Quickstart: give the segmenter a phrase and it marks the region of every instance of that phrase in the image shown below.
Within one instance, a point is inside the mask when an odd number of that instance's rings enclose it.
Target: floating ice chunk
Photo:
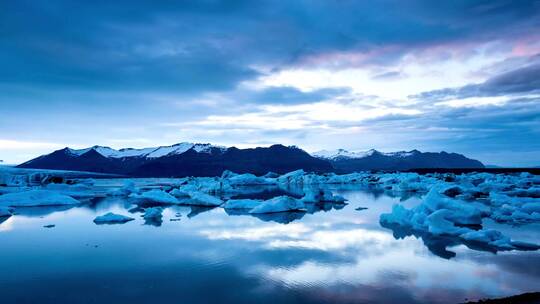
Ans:
[[[266,173],[263,177],[265,178],[269,178],[273,179],[279,177],[279,174],[278,174],[274,172],[270,172]]]
[[[413,222],[413,216],[416,214],[411,210],[407,209],[403,206],[398,204],[393,204],[391,213],[387,213],[381,214],[380,219],[381,224],[384,226],[392,225],[396,225],[408,228],[419,230],[423,229],[423,221],[419,223],[419,221]],[[422,215],[425,219],[425,215],[421,213],[417,213]]]
[[[293,171],[283,175],[277,178],[277,182],[283,184],[294,184],[303,183],[303,176],[305,175],[305,171],[301,169],[295,171]]]
[[[199,192],[194,192],[196,191],[192,192],[188,192],[191,199],[187,204],[202,206],[219,206],[223,204],[222,200],[214,196],[205,193]]]
[[[0,196],[0,206],[17,207],[40,206],[74,205],[80,203],[79,201],[69,196],[57,193],[57,192],[46,190],[31,190],[29,191],[5,194]]]
[[[249,213],[253,214],[266,213],[282,212],[289,211],[306,211],[306,208],[304,204],[301,200],[297,199],[287,196],[278,196],[263,202],[258,206],[252,209]]]
[[[181,191],[185,193],[193,192],[216,193],[225,193],[233,190],[232,186],[227,179],[219,178],[211,178],[205,177],[203,178],[191,178],[187,180],[187,184],[183,185],[178,188],[180,192]]]
[[[536,203],[527,203],[521,206],[521,210],[529,214],[535,213],[540,213],[540,202]]]
[[[514,249],[512,242],[509,237],[503,235],[500,231],[489,229],[484,229],[477,231],[472,231],[461,235],[461,239],[462,238],[468,241],[472,241],[486,244],[502,250],[509,250]]]
[[[11,209],[6,207],[0,206],[0,217],[8,217],[12,215]]]
[[[140,190],[136,187],[134,182],[130,180],[126,180],[121,188],[109,192],[109,195],[114,196],[129,196],[129,195],[134,193],[136,194],[140,192]]]
[[[100,216],[99,216],[94,219],[94,223],[99,224],[119,224],[128,222],[134,220],[134,218],[110,212],[104,215]]]
[[[185,197],[189,197],[189,192],[187,192],[177,188],[173,189],[172,189],[169,193],[174,196],[178,198]]]
[[[87,198],[94,197],[95,193],[92,191],[92,187],[84,184],[75,184],[71,185],[67,184],[49,184],[44,187],[44,190],[48,190],[56,192],[60,194],[67,195],[76,198]]]
[[[178,204],[179,202],[177,198],[166,192],[158,189],[154,189],[140,194],[132,193],[129,197],[137,200],[143,203],[147,203],[170,204]]]
[[[305,195],[301,198],[304,203],[317,203],[321,202],[338,203],[343,203],[347,200],[341,196],[337,195],[333,195],[331,191],[324,187],[316,186],[313,185],[309,186],[305,186],[304,191]]]
[[[440,209],[430,214],[426,219],[426,225],[427,223],[429,233],[436,235],[459,235],[471,231],[471,229],[460,227],[456,227],[452,221],[448,220],[448,218],[456,217],[452,211],[445,209]]]
[[[367,174],[363,173],[350,173],[352,174],[341,175],[331,174],[327,177],[326,182],[328,184],[347,184],[358,183],[362,183],[367,176]]]
[[[224,204],[223,208],[228,209],[238,209],[249,210],[254,208],[260,205],[262,202],[261,200],[243,199],[230,199]]]
[[[146,220],[157,219],[161,219],[162,217],[163,208],[159,207],[153,207],[145,209],[145,214],[144,212],[143,218]]]
[[[440,193],[448,197],[454,198],[464,192],[462,188],[454,185],[455,186],[450,186],[445,188],[440,191]]]
[[[247,174],[242,174],[233,176],[228,178],[228,182],[232,185],[234,186],[239,185],[237,186],[244,185],[257,185],[272,184],[273,182],[266,178],[262,177],[258,177],[252,174],[246,173]]]

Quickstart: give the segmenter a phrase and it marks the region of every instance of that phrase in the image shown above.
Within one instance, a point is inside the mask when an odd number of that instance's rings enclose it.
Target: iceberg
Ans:
[[[190,197],[190,200],[183,202],[185,204],[203,206],[213,207],[222,205],[223,204],[222,200],[214,196],[205,193],[193,191],[188,193]]]
[[[146,220],[150,220],[159,221],[163,218],[162,217],[163,208],[157,207],[153,207],[145,209],[145,214],[144,212],[143,218]]]
[[[303,176],[305,175],[305,171],[301,169],[299,170],[293,171],[280,176],[276,179],[278,183],[283,184],[298,184],[303,183]]]
[[[258,177],[252,174],[248,173],[244,174],[241,174],[233,176],[228,178],[228,182],[233,186],[239,186],[258,185],[273,184],[274,182],[267,179],[263,177]]]
[[[177,198],[166,192],[158,189],[154,189],[140,194],[133,193],[128,196],[134,199],[141,203],[147,203],[168,204],[178,204],[179,202]]]
[[[223,206],[224,209],[232,209],[249,210],[254,208],[260,205],[262,202],[261,200],[245,199],[231,199],[227,201],[226,201],[224,205]]]
[[[95,197],[95,193],[92,191],[92,187],[84,184],[75,184],[71,185],[67,184],[48,184],[42,189],[56,192],[60,194],[67,195],[76,198],[88,198]]]
[[[108,194],[112,196],[123,196],[127,197],[131,194],[137,194],[141,191],[136,187],[134,182],[130,180],[126,180],[121,188],[111,191]]]
[[[10,217],[12,214],[11,209],[6,207],[0,206],[0,217]]]
[[[0,206],[11,207],[20,207],[43,206],[73,205],[80,204],[79,201],[69,196],[52,191],[48,190],[30,190],[30,191],[11,193],[0,196]]]
[[[249,211],[250,214],[271,213],[290,211],[300,211],[305,212],[306,208],[304,204],[301,200],[297,199],[287,196],[279,196],[262,202],[261,204]]]
[[[451,197],[459,197],[461,193],[468,191],[453,186],[448,187],[445,183],[435,183],[424,198],[421,204],[411,209],[407,209],[400,205],[394,205],[391,212],[380,216],[380,225],[394,230],[399,227],[403,230],[411,230],[413,234],[426,235],[422,238],[432,239],[441,236],[451,236],[464,243],[473,243],[488,247],[495,251],[500,250],[531,250],[539,245],[514,241],[497,230],[482,229],[482,219],[488,217],[501,221],[513,222],[538,220],[538,204],[531,202],[535,198],[514,198],[495,192],[500,190],[509,188],[500,184],[494,187],[490,196],[491,200],[486,202],[489,206],[480,201],[468,202]],[[483,181],[479,184],[485,183],[488,178],[484,175]]]
[[[99,216],[94,219],[94,223],[98,224],[120,224],[128,222],[134,220],[134,218],[110,212],[109,213]]]
[[[325,187],[311,186],[305,186],[303,190],[305,194],[301,200],[305,203],[317,203],[321,202],[326,203],[343,203],[347,200],[341,196],[337,195],[333,195],[331,191]]]
[[[153,207],[145,209],[145,212],[143,216],[146,225],[161,226],[161,225],[163,221],[162,217],[163,208],[159,207]]]

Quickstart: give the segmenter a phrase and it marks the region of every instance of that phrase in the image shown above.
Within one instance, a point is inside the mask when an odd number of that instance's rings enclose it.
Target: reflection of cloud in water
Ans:
[[[482,272],[492,272],[495,268],[491,265],[482,265],[451,261],[442,262],[429,256],[421,256],[409,251],[393,251],[385,254],[375,255],[370,257],[358,256],[355,263],[338,263],[323,264],[312,261],[308,261],[293,267],[270,267],[260,271],[272,281],[278,281],[289,287],[316,286],[330,288],[343,284],[355,286],[360,285],[368,285],[376,288],[391,285],[404,285],[419,290],[423,293],[428,293],[432,288],[466,290],[489,294],[494,290],[499,290],[503,282],[497,277],[478,276]],[[388,276],[400,279],[388,280]],[[518,288],[512,292],[519,292]],[[505,289],[512,288],[506,285]]]
[[[13,229],[13,217],[0,217],[0,232],[5,231],[9,231]]]
[[[205,229],[200,231],[200,234],[214,240],[225,239],[239,239],[251,241],[264,241],[270,239],[274,239],[278,237],[283,238],[297,238],[310,231],[309,227],[301,223],[292,223],[288,225],[272,225],[260,227],[247,228],[243,226],[235,228],[227,228],[221,227],[214,229]]]
[[[476,262],[494,265],[509,272],[522,276],[524,275],[523,280],[528,280],[532,278],[540,279],[540,252],[529,252],[525,253],[521,252],[506,252],[501,254],[488,256],[471,254],[471,253],[466,254],[466,258],[470,259]]]

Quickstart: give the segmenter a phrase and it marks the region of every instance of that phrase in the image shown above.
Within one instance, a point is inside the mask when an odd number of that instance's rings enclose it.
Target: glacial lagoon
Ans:
[[[347,204],[322,203],[311,205],[306,212],[285,212],[266,214],[252,214],[217,208],[182,205],[164,205],[161,220],[145,220],[143,208],[128,197],[102,195],[82,200],[80,205],[18,208],[12,217],[2,218],[0,226],[0,292],[3,303],[369,303],[459,303],[469,300],[508,296],[537,290],[540,285],[540,251],[528,250],[497,251],[489,248],[470,246],[450,238],[413,234],[383,227],[380,223],[381,214],[391,212],[393,204],[400,204],[407,208],[413,208],[421,203],[424,194],[397,195],[364,185],[328,185],[331,192],[347,199]],[[483,227],[494,229],[516,240],[535,243],[540,239],[540,223],[508,225],[484,218]],[[249,186],[236,197],[265,199],[281,194],[275,187]],[[123,224],[97,225],[93,219],[109,212],[130,216],[133,220]],[[123,181],[115,179],[96,179],[94,187],[99,194],[121,187]],[[136,185],[158,188],[177,182],[173,179],[136,180]]]

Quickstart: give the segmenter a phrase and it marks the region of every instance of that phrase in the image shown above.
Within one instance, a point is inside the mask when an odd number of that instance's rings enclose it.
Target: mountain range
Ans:
[[[181,143],[175,145],[138,149],[129,148],[117,150],[108,147],[96,146],[83,149],[64,148],[36,158],[19,165],[20,168],[50,169],[84,171],[145,177],[220,176],[225,169],[240,173],[252,173],[260,176],[272,171],[281,174],[299,169],[311,172],[323,173],[327,172],[346,173],[368,170],[406,170],[416,168],[484,168],[483,164],[459,154],[442,152],[438,153],[424,153],[416,150],[387,153],[371,150],[364,152],[351,152],[341,149],[334,151],[322,151],[311,154],[295,146],[274,145],[269,147],[243,149],[205,144]]]

